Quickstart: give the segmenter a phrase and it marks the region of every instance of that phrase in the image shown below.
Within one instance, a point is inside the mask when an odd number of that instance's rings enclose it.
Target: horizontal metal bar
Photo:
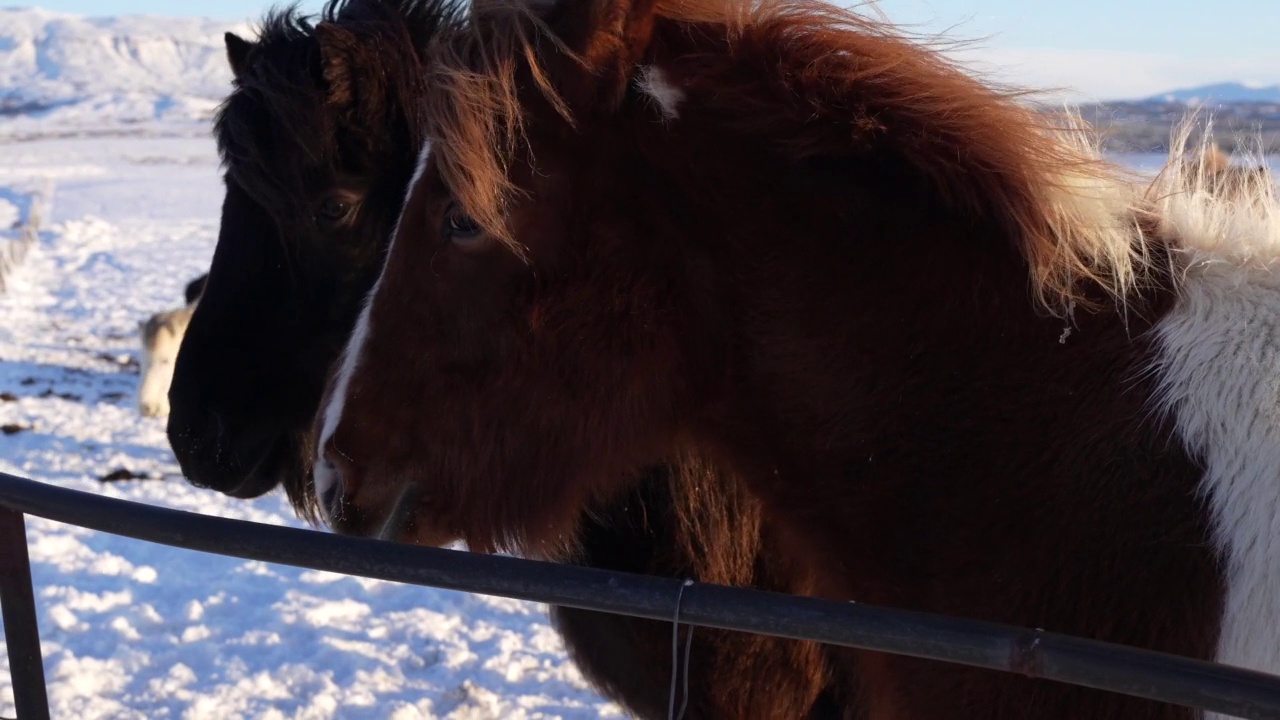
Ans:
[[[20,720],[46,720],[50,717],[25,529],[23,513],[0,505],[0,608],[4,622],[6,647],[8,655],[16,710]]]
[[[696,583],[685,588],[680,608],[681,623],[819,642],[1000,670],[1247,718],[1280,718],[1280,677],[1166,654],[1006,625],[755,590]],[[135,503],[61,488],[0,473],[0,504],[33,515],[127,537],[216,554],[384,580],[486,594],[658,620],[671,620],[682,580],[616,572],[508,557],[413,546],[215,517]]]

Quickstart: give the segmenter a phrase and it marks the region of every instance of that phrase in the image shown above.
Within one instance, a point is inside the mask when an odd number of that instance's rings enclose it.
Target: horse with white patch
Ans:
[[[138,410],[145,417],[167,417],[170,408],[168,395],[180,346],[198,302],[208,276],[205,274],[191,281],[183,291],[187,304],[183,307],[155,314],[139,325],[142,353],[138,394]]]

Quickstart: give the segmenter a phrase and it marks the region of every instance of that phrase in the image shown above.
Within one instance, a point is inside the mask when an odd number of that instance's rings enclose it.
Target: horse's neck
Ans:
[[[752,478],[770,506],[790,516],[791,526],[833,524],[824,535],[831,538],[870,484],[915,483],[918,476],[954,476],[956,481],[1017,485],[1029,476],[1106,475],[1107,453],[1079,453],[1081,437],[1120,437],[1141,445],[1161,432],[1147,425],[1149,389],[1141,377],[1149,346],[1138,338],[1149,326],[1156,303],[1144,304],[1145,316],[1113,309],[1059,320],[1035,311],[1025,263],[993,227],[910,214],[910,207],[885,207],[881,198],[851,214],[847,226],[830,225],[845,238],[809,236],[745,264],[752,290],[739,296],[738,342],[744,348],[734,373],[744,381],[730,391],[722,428],[745,477]]]

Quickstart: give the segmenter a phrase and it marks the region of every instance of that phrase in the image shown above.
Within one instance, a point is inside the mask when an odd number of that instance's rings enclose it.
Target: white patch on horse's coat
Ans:
[[[1280,674],[1280,209],[1269,186],[1252,190],[1258,197],[1228,199],[1210,192],[1203,179],[1183,175],[1174,162],[1150,193],[1157,199],[1164,232],[1178,240],[1178,305],[1154,327],[1160,408],[1170,412],[1183,443],[1206,468],[1200,489],[1210,508],[1214,544],[1222,557],[1226,588],[1216,662]]]
[[[170,410],[168,394],[171,385],[178,353],[196,303],[188,306],[157,314],[140,324],[142,354],[137,402],[140,414],[147,417],[166,417]]]
[[[364,298],[361,311],[342,355],[333,390],[323,411],[322,429],[318,439],[315,456],[317,460],[313,473],[314,492],[317,498],[324,499],[338,481],[336,470],[325,457],[324,450],[337,428],[341,420],[351,380],[358,367],[361,354],[368,337],[372,302],[381,285],[385,270],[385,264],[377,280]],[[406,201],[425,173],[430,155],[429,141],[421,149],[415,171],[405,192]],[[385,256],[389,256],[400,228],[401,215],[394,226]],[[320,502],[320,509],[323,517],[327,523],[332,524],[331,509],[326,503]]]
[[[639,90],[655,101],[664,119],[668,121],[678,119],[679,115],[679,105],[686,99],[684,90],[670,82],[661,68],[654,65],[639,66],[638,75],[635,82]]]

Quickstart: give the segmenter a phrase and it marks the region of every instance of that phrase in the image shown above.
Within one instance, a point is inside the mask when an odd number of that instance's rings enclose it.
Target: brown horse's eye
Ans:
[[[354,204],[338,196],[329,196],[322,200],[316,209],[316,219],[324,224],[335,225],[347,219],[351,213]]]
[[[450,241],[464,244],[475,240],[481,236],[482,230],[478,224],[466,214],[456,209],[451,209],[445,218],[443,233]]]

